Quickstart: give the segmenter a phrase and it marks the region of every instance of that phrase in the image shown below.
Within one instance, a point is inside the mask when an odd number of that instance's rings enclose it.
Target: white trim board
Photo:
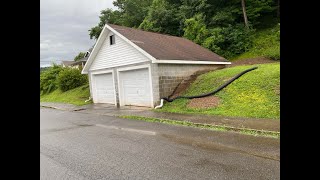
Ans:
[[[113,73],[113,70],[96,70],[94,71],[90,71],[92,75],[93,74],[104,74]]]
[[[137,62],[131,63],[129,63],[125,65],[119,65],[108,68],[104,68],[98,69],[90,70],[90,72],[94,72],[104,70],[109,69],[109,70],[113,68],[120,68],[121,70],[121,67],[126,66],[128,66],[138,64],[145,63],[149,63],[147,60],[146,62],[142,62],[136,63]]]
[[[150,68],[150,64],[145,64],[141,65],[128,67],[118,68],[117,71],[124,71],[133,70],[146,68]]]
[[[171,64],[231,64],[231,62],[222,62],[206,61],[198,61],[182,60],[153,60],[152,63],[156,63]]]

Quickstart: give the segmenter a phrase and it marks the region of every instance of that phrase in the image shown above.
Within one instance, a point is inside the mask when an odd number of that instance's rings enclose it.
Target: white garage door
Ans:
[[[93,101],[96,103],[110,103],[114,104],[115,103],[114,86],[111,72],[107,74],[97,74],[93,75],[94,85],[94,94]]]
[[[126,105],[147,106],[151,106],[151,98],[149,72],[147,68],[142,69],[132,70],[127,71],[123,71],[119,72],[120,88],[120,97],[121,105]]]

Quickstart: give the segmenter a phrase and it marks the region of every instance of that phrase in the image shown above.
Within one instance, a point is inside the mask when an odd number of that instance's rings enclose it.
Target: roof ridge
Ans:
[[[115,24],[106,23],[108,24],[106,25],[113,25],[126,28],[135,30],[140,31],[151,33],[160,35],[164,36],[168,36],[173,37],[180,38],[187,40],[190,40],[188,39],[187,39],[181,36],[181,38],[180,36],[176,36],[168,34],[157,32],[149,31],[142,29],[132,27],[122,26]]]

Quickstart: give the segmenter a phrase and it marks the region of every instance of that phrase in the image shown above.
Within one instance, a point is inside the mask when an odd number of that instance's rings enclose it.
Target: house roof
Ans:
[[[150,32],[127,27],[110,24],[106,24],[103,29],[92,50],[84,67],[82,71],[83,74],[87,74],[91,65],[94,60],[107,36],[110,31],[126,42],[137,50],[143,54],[154,63],[160,63],[183,64],[231,64],[231,62],[207,49],[185,38]]]
[[[79,60],[72,63],[71,66],[78,65],[79,65],[86,62],[87,61],[87,57],[85,58],[83,58]]]
[[[151,32],[141,30],[112,24],[107,24],[111,27],[126,38],[158,60],[178,60],[201,61],[228,62],[230,62],[224,58],[205,48],[187,39],[180,37],[173,36]]]
[[[80,62],[86,62],[88,59],[88,57],[84,57],[80,59],[73,63],[72,64],[72,65],[76,64]]]
[[[66,66],[69,66],[75,62],[73,61],[62,61],[62,64]]]

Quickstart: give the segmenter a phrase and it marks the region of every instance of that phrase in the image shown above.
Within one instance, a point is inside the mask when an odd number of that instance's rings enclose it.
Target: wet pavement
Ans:
[[[153,123],[123,119],[112,116],[67,111],[45,108],[40,108],[40,179],[167,179],[280,179],[280,146],[279,139],[249,136],[236,133],[213,131],[188,127],[175,126],[158,123]]]
[[[272,119],[264,119],[248,118],[230,117],[202,115],[187,114],[171,113],[158,112],[154,111],[150,108],[144,107],[130,106],[126,106],[118,108],[113,105],[107,104],[91,104],[83,106],[77,106],[60,103],[41,103],[41,106],[52,107],[63,110],[72,111],[77,111],[82,113],[95,114],[114,116],[127,115],[132,115],[148,117],[169,119],[173,120],[188,121],[195,123],[216,125],[227,126],[238,128],[244,128],[260,130],[273,131],[280,132],[280,120]]]

